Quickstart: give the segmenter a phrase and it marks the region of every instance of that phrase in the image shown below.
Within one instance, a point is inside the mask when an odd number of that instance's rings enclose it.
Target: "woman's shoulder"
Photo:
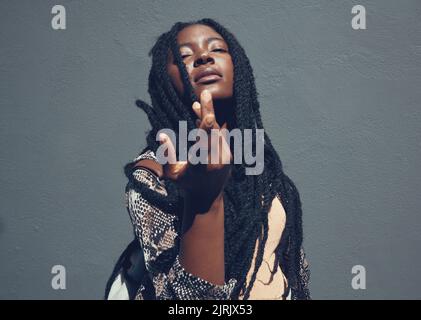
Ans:
[[[146,147],[135,156],[132,160],[125,164],[124,168],[124,172],[126,176],[129,180],[133,177],[134,172],[140,169],[145,169],[150,172],[156,177],[161,178],[163,173],[163,169],[161,164],[159,163],[154,151]]]
[[[136,155],[136,156],[132,161],[132,162],[136,162],[140,160],[148,159],[153,160],[157,162],[158,161],[154,151],[146,147]]]
[[[162,178],[163,174],[163,166],[159,163],[155,154],[153,151],[149,149],[145,151],[140,153],[133,161],[133,169],[136,170],[137,168],[141,168],[149,170],[159,178]]]
[[[131,188],[137,189],[134,186],[142,187],[137,183],[141,183],[149,188],[162,194],[166,194],[165,185],[164,181],[161,179],[163,175],[163,166],[159,163],[154,151],[148,149],[144,149],[135,157],[130,162],[126,164],[124,170],[125,174],[129,181],[126,187],[126,192]]]

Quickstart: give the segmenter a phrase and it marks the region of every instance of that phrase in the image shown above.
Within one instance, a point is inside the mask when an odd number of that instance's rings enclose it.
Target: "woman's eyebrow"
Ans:
[[[225,41],[222,38],[218,37],[210,37],[206,39],[206,41],[208,44],[213,41],[219,40],[220,41]],[[190,42],[185,42],[187,43],[180,44],[180,48],[184,46],[192,47],[192,43]]]

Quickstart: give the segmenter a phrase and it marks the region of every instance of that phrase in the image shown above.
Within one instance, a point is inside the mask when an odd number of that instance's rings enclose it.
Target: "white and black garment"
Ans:
[[[139,242],[139,247],[143,252],[144,263],[146,271],[138,283],[139,285],[134,296],[136,300],[152,299],[165,300],[228,300],[238,280],[232,278],[223,285],[216,285],[187,272],[180,263],[178,254],[180,237],[178,233],[179,221],[177,216],[166,213],[153,205],[143,197],[141,193],[129,183],[126,188],[125,197],[125,204],[134,227],[134,232]],[[125,272],[121,272],[125,268],[121,268],[113,277],[113,282],[109,286],[106,299],[128,299],[134,295],[130,293],[130,277]],[[132,173],[135,180],[147,185],[151,189],[163,195],[167,195],[164,181],[146,168],[137,167]],[[131,163],[144,159],[157,160],[152,151],[148,151],[136,157]],[[132,265],[137,264],[131,259]]]

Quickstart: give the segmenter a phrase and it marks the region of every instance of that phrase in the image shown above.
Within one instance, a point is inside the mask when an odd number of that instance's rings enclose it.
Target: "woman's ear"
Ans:
[[[162,178],[163,174],[163,166],[157,162],[153,160],[149,159],[144,159],[139,161],[133,166],[136,167],[142,167],[148,169],[154,173],[160,178]]]

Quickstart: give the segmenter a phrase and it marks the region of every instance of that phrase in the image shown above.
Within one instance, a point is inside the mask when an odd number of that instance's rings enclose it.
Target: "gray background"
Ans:
[[[282,159],[287,173],[296,183],[303,201],[305,244],[312,271],[311,290],[314,299],[421,298],[420,255],[421,228],[419,215],[421,179],[419,164],[421,160],[421,61],[421,1],[408,1],[138,1],[2,1],[0,5],[0,103],[1,107],[0,134],[1,205],[0,210],[0,299],[101,299],[107,278],[118,256],[132,238],[132,228],[124,204],[125,177],[122,170],[124,164],[135,156],[145,144],[145,132],[149,127],[145,114],[133,104],[136,98],[148,99],[147,83],[150,61],[147,53],[158,35],[169,29],[174,22],[207,17],[214,18],[231,30],[244,46],[254,68],[265,127]],[[67,30],[56,31],[51,28],[51,7],[58,3],[65,5],[67,12]],[[351,28],[351,7],[356,4],[363,4],[367,11],[367,29],[356,31]],[[51,267],[58,264],[67,267],[67,290],[51,289]],[[367,290],[353,290],[351,268],[358,264],[365,266],[367,273]]]

